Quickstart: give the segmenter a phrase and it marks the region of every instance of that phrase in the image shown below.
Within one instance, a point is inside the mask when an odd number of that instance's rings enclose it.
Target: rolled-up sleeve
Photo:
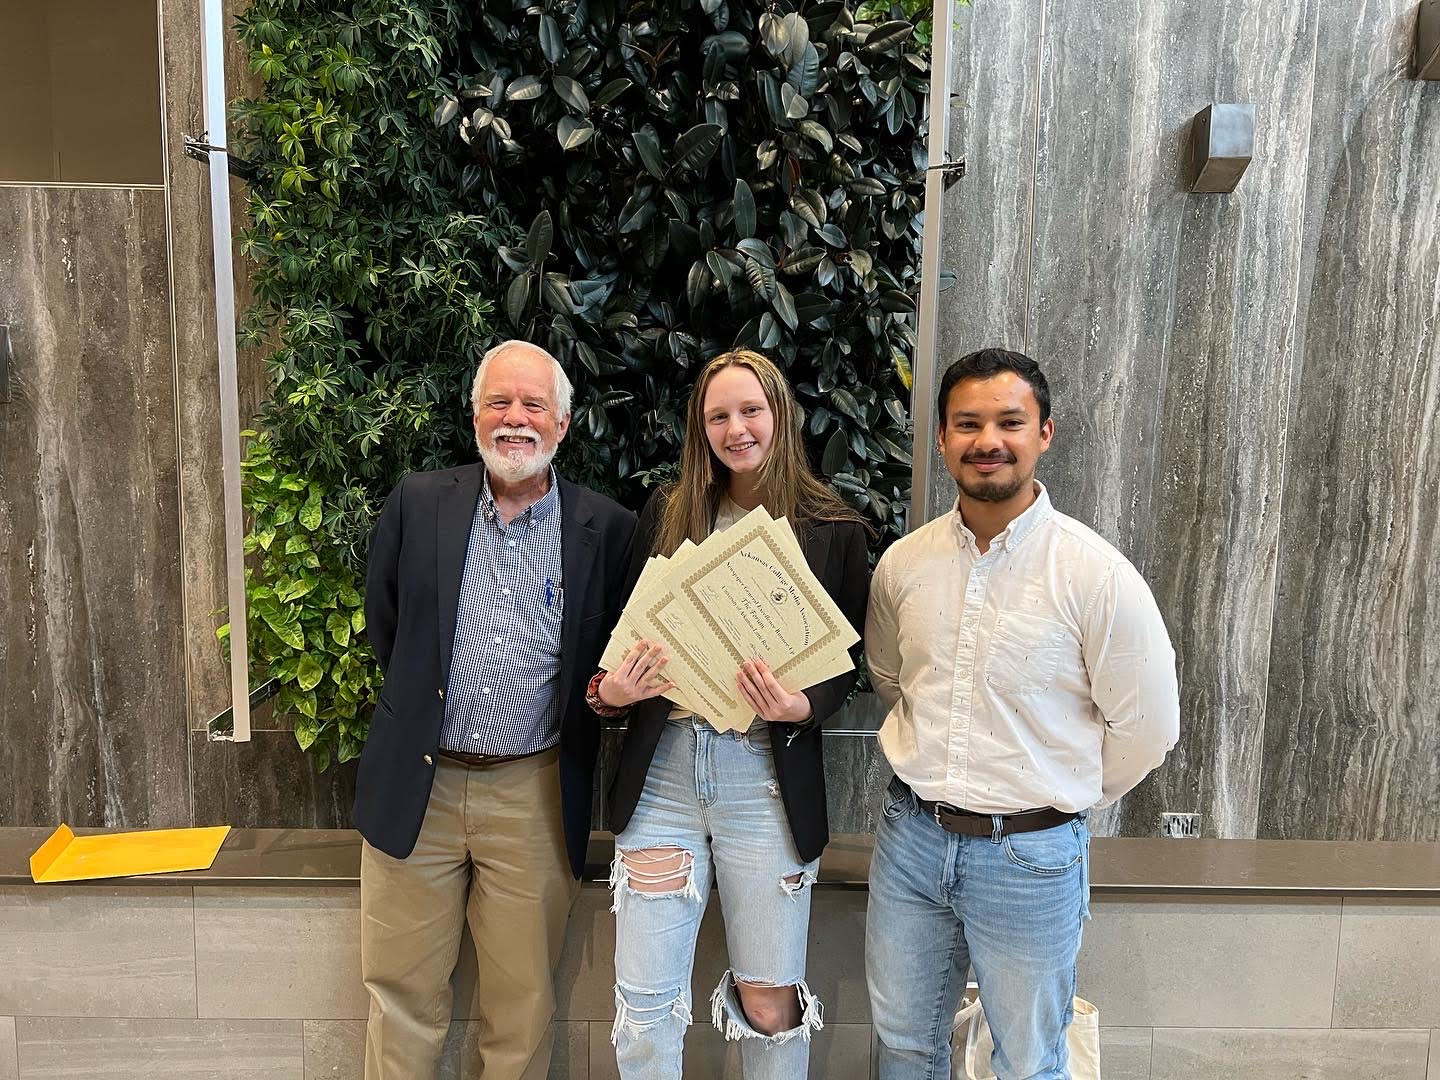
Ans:
[[[1102,747],[1102,807],[1120,798],[1160,765],[1179,737],[1179,698],[1174,651],[1163,619],[1147,583],[1131,565],[1116,565],[1094,600],[1087,622],[1084,651],[1093,700],[1106,724]]]

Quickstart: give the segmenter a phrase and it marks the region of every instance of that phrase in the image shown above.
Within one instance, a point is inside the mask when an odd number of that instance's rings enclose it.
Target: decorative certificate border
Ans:
[[[745,661],[707,607],[700,602],[694,587],[696,583],[758,538],[762,540],[765,548],[785,570],[792,584],[800,591],[826,627],[826,632],[812,643],[807,650],[790,658],[773,672],[779,678],[844,635],[835,624],[828,603],[817,598],[809,583],[814,578],[807,565],[804,574],[799,573],[788,552],[777,546],[777,541],[763,524],[750,527],[732,543],[728,537],[724,549],[697,569],[688,573],[681,582],[681,588],[693,608],[698,611],[734,659],[737,668]]]

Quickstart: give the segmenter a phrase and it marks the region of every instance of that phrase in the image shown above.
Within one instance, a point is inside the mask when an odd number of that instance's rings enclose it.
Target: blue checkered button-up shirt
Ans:
[[[535,752],[555,745],[559,739],[560,703],[558,695],[563,598],[559,484],[552,468],[548,493],[507,525],[502,524],[487,476],[472,521],[462,578],[440,747],[485,755],[508,755]]]

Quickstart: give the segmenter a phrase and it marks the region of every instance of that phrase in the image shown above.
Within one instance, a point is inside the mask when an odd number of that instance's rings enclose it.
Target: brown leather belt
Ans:
[[[544,753],[555,747],[549,747],[544,749],[523,754],[509,755],[491,755],[475,754],[441,748],[436,751],[442,756],[470,767],[487,767],[525,759]]]
[[[942,829],[956,834],[991,837],[995,834],[994,815],[980,813],[922,799],[917,796],[916,800],[922,812],[933,819]],[[1000,836],[1052,828],[1076,820],[1081,815],[1047,807],[1039,809],[1001,815]]]

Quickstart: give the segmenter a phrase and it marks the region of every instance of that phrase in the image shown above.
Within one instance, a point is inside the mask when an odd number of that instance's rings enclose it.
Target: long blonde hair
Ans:
[[[757,352],[738,348],[716,356],[702,369],[689,400],[679,477],[666,498],[656,540],[656,553],[671,556],[687,538],[698,544],[710,534],[719,504],[728,487],[731,473],[715,456],[708,442],[704,418],[704,397],[714,376],[728,367],[744,367],[757,377],[775,419],[770,451],[756,474],[763,504],[773,518],[786,517],[796,526],[807,521],[863,521],[862,517],[815,477],[808,464],[802,437],[803,413],[783,373],[769,358]]]

